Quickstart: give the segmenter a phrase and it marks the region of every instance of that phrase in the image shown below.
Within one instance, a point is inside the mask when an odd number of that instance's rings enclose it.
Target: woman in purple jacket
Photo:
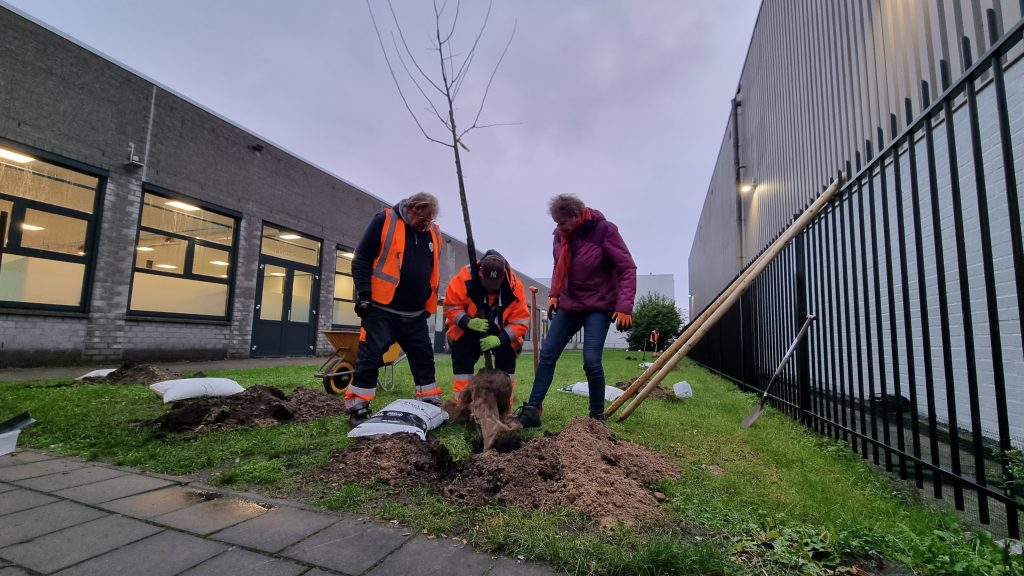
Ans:
[[[605,381],[602,360],[603,349],[610,323],[614,322],[620,331],[631,328],[633,303],[636,291],[636,266],[617,228],[598,211],[587,207],[579,198],[570,194],[560,194],[550,201],[549,212],[556,224],[554,235],[554,270],[548,305],[549,329],[541,349],[538,367],[529,401],[519,409],[518,419],[524,427],[539,427],[542,403],[551,383],[558,358],[572,337],[582,328],[584,332],[584,370],[589,384],[589,416],[603,421],[604,413]]]

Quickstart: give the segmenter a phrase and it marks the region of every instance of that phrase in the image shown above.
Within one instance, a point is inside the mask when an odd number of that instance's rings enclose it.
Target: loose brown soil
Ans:
[[[427,441],[422,441],[417,435],[409,433],[398,433],[390,435],[355,439],[352,445],[335,455],[318,476],[334,487],[342,483],[378,481],[383,482],[393,487],[402,488],[422,485],[442,487],[452,470],[452,460],[447,448],[430,436]]]
[[[83,378],[81,382],[113,384],[143,384],[148,385],[163,381],[183,378],[187,377],[178,372],[148,364],[134,364],[128,363],[104,377],[93,377]]]
[[[659,384],[653,388],[646,398],[663,400],[667,399],[674,398],[674,394]],[[617,388],[624,390],[628,388],[636,379],[636,378],[619,382],[613,385]]]
[[[159,435],[175,434],[184,435],[232,428],[275,425],[287,422],[302,422],[328,416],[336,416],[345,413],[344,402],[336,397],[316,389],[297,387],[290,397],[278,388],[255,385],[240,393],[225,397],[203,398],[175,402],[167,413],[147,423]]]
[[[451,501],[470,505],[505,504],[528,509],[551,510],[559,506],[583,512],[607,527],[619,521],[629,524],[658,518],[662,513],[652,488],[663,478],[679,478],[679,467],[660,454],[626,441],[620,441],[602,422],[578,416],[562,433],[529,440],[517,450],[505,453],[492,450],[472,456],[460,470],[451,467],[448,452],[434,440],[423,442],[413,435],[405,434],[362,439],[333,457],[320,476],[331,484],[378,479],[397,487],[416,485],[443,486],[443,495]]]

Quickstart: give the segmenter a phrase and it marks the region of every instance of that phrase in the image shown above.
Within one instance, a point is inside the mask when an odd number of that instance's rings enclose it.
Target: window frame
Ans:
[[[96,266],[100,224],[109,171],[82,163],[1,137],[0,146],[31,155],[37,160],[86,175],[97,179],[91,213],[0,192],[0,200],[10,201],[12,205],[8,218],[7,245],[2,253],[79,264],[83,264],[85,268],[82,278],[81,299],[78,306],[7,301],[0,301],[0,310],[13,311],[32,311],[80,314],[88,314],[90,309],[93,279]],[[24,223],[26,208],[86,221],[85,255],[81,256],[38,249],[39,248],[21,248],[22,232],[14,223]]]
[[[126,314],[127,319],[171,319],[184,321],[215,322],[229,322],[233,319],[235,290],[238,269],[237,256],[240,231],[243,217],[241,213],[197,198],[145,182],[142,187],[142,194],[131,255],[131,273]],[[140,273],[219,284],[228,286],[227,302],[224,316],[133,310],[131,306],[135,287],[135,273]],[[142,224],[146,193],[170,200],[184,201],[216,214],[234,219],[232,234],[232,242],[230,246],[177,233],[146,226]],[[180,274],[137,267],[138,252],[137,248],[142,232],[160,235],[182,240],[186,243],[184,262]],[[229,263],[228,278],[220,278],[191,272],[197,245],[227,251],[229,255]]]
[[[335,322],[334,313],[334,302],[338,301],[345,302],[349,302],[354,305],[356,301],[354,283],[354,277],[351,271],[347,274],[343,272],[339,274],[350,276],[353,280],[353,292],[352,299],[339,298],[335,297],[335,293],[332,286],[332,313],[331,326],[333,330],[348,328],[358,328],[360,324],[340,324]],[[338,273],[337,266],[338,251],[346,251],[354,254],[355,249],[340,243],[336,245],[334,280],[336,286]]]

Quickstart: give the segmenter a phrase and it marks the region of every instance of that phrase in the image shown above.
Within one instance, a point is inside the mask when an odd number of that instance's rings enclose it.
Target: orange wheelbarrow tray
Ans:
[[[321,366],[314,376],[323,380],[324,387],[327,392],[336,395],[341,395],[353,379],[360,333],[359,329],[347,330],[324,330],[323,334],[336,351]],[[406,357],[399,345],[395,343],[383,354],[384,370],[390,369],[390,380],[386,372],[378,381],[378,386],[386,391],[393,390],[395,383],[395,365]]]

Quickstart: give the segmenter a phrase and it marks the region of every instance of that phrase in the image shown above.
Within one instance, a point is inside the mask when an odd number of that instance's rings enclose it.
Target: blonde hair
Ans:
[[[586,206],[583,201],[573,194],[560,194],[553,197],[549,202],[549,213],[553,219],[576,217],[584,212]]]
[[[423,192],[419,192],[405,199],[404,204],[404,209],[423,214],[433,219],[438,215],[439,209],[438,201],[436,197],[429,193]]]

